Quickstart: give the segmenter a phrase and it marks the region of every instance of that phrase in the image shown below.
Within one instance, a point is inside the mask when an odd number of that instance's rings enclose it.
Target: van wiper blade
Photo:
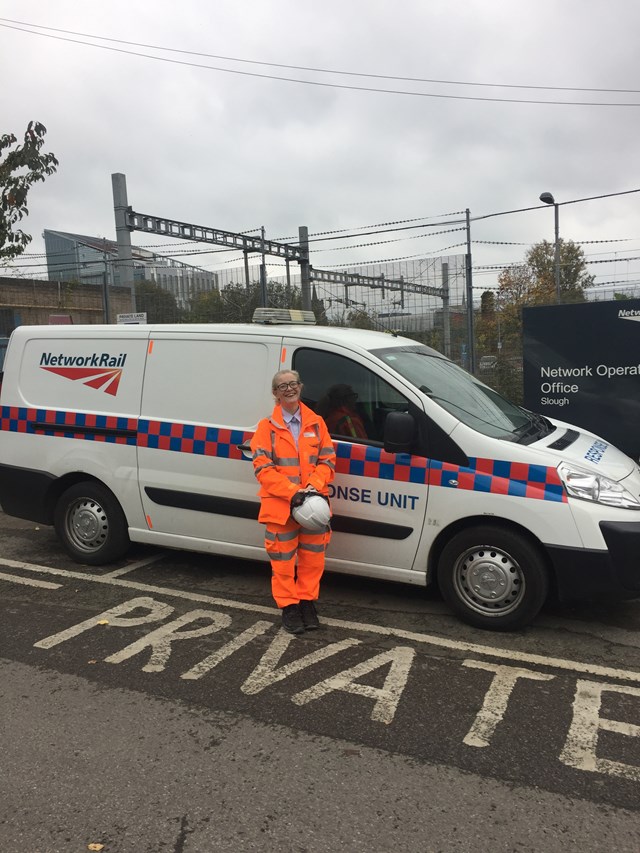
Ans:
[[[523,409],[521,410],[527,415],[529,422],[514,430],[518,443],[531,443],[539,438],[545,436],[554,430],[553,425],[543,415]]]

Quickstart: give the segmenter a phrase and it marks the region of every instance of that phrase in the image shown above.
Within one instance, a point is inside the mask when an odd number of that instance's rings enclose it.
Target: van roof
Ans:
[[[190,324],[98,324],[66,326],[52,325],[30,326],[18,326],[13,334],[18,337],[33,337],[53,339],[65,339],[91,336],[102,338],[107,336],[126,337],[151,337],[160,332],[178,333],[186,336],[208,334],[233,334],[245,336],[262,336],[295,338],[354,346],[368,351],[373,350],[409,346],[423,346],[417,341],[387,332],[331,326],[260,324]],[[441,353],[425,345],[424,348],[431,353],[442,357]]]

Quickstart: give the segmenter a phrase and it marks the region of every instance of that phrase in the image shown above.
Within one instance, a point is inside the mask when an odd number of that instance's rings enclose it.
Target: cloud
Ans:
[[[33,189],[26,229],[35,236],[29,252],[41,251],[43,227],[109,236],[114,233],[110,175],[115,171],[127,174],[130,203],[139,211],[234,231],[264,225],[270,237],[294,236],[302,223],[314,232],[470,209],[473,216],[537,205],[540,192],[550,191],[561,202],[640,187],[635,165],[640,107],[583,107],[451,99],[337,89],[252,77],[249,73],[441,95],[529,100],[640,102],[640,93],[565,92],[551,87],[632,88],[640,10],[627,3],[612,13],[598,0],[524,0],[516,4],[485,0],[458,4],[409,0],[395,6],[370,0],[305,4],[289,0],[208,3],[203,0],[134,3],[112,0],[108,8],[66,0],[54,4],[32,0],[17,12],[14,4],[0,1],[0,15],[46,26],[178,49],[250,60],[401,77],[547,87],[536,89],[444,85],[286,69],[105,42],[114,51],[1,28],[1,72],[17,82],[3,92],[3,130],[21,134],[31,118],[48,126],[47,146],[60,160],[59,173]],[[634,195],[561,207],[561,232],[569,240],[637,238],[637,242],[607,245],[635,255],[640,230],[639,197]],[[472,226],[473,246],[474,266],[521,260],[528,244],[554,237],[551,209],[482,220]],[[319,255],[316,259],[334,263],[436,251],[459,239],[457,234]],[[640,265],[628,264],[624,280],[640,280]],[[155,53],[173,62],[157,61],[116,51]],[[178,63],[225,67],[245,74],[211,70]],[[594,268],[600,280],[608,280],[606,264]],[[134,243],[167,242],[143,234]],[[88,41],[86,37],[43,31],[59,37]],[[220,262],[219,256],[204,256],[207,263]]]

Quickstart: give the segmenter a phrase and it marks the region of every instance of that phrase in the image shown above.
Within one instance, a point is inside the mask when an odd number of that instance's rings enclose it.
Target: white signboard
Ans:
[[[147,312],[139,312],[137,313],[117,314],[117,324],[147,324]]]

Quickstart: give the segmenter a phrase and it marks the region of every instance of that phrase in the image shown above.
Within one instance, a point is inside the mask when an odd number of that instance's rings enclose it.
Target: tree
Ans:
[[[202,291],[195,294],[191,301],[191,310],[185,318],[188,322],[199,323],[216,323],[225,322],[225,305],[219,290],[215,289],[210,291]]]
[[[523,264],[503,269],[498,278],[498,289],[492,299],[487,292],[482,295],[481,308],[476,323],[476,338],[478,355],[497,355],[496,369],[489,374],[483,374],[482,378],[498,390],[518,402],[522,395],[522,309],[526,306],[553,304],[557,301],[554,244],[544,241],[529,248]],[[584,289],[593,285],[594,276],[587,273],[584,253],[581,247],[571,241],[560,241],[560,302],[585,302]]]
[[[255,309],[262,305],[262,288],[260,282],[254,281],[247,286],[243,283],[231,283],[222,290],[196,294],[191,302],[191,311],[187,318],[187,322],[206,322],[251,323]],[[267,281],[267,303],[269,307],[300,309],[302,305],[301,290],[291,285],[275,281]]]
[[[545,240],[531,247],[526,254],[524,263],[504,269],[498,276],[498,289],[494,300],[495,311],[489,310],[490,300],[483,295],[482,309],[477,325],[479,339],[486,353],[497,354],[498,348],[511,356],[522,356],[522,308],[526,306],[550,304],[555,303],[557,298],[555,278],[554,245]],[[586,272],[586,263],[582,248],[571,241],[560,241],[560,296],[562,302],[585,302],[584,289],[593,285],[594,277]]]
[[[366,329],[375,329],[379,327],[365,308],[355,308],[348,313],[346,325],[353,328]]]
[[[0,135],[0,258],[12,259],[22,254],[33,237],[14,227],[28,214],[27,197],[31,186],[57,170],[58,162],[54,154],[41,152],[46,132],[45,126],[33,121],[28,124],[22,145],[17,145],[17,137],[11,133]]]
[[[152,281],[140,281],[135,283],[136,307],[139,312],[146,312],[148,323],[172,323],[181,322],[183,313],[178,306],[174,297],[171,293]]]
[[[584,289],[593,285],[595,277],[587,273],[584,253],[581,247],[571,241],[560,240],[560,301],[565,302],[580,302],[585,301]],[[527,252],[526,263],[531,271],[535,283],[530,294],[537,304],[556,302],[555,262],[555,245],[545,240],[535,245]]]

